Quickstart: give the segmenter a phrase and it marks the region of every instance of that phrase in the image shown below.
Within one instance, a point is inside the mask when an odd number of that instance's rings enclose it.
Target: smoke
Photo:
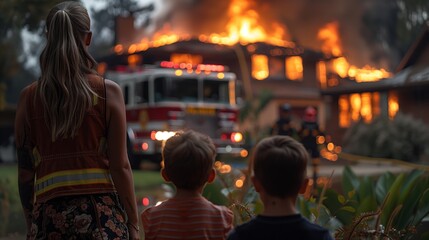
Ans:
[[[343,53],[351,64],[361,67],[365,65],[388,68],[388,63],[383,63],[383,59],[379,59],[375,62],[371,55],[374,46],[368,44],[362,35],[363,24],[362,19],[364,12],[370,7],[373,0],[298,0],[242,0],[259,14],[262,25],[277,22],[286,27],[291,40],[307,48],[321,50],[322,42],[317,37],[318,32],[322,27],[331,22],[338,21],[341,40]],[[188,33],[193,35],[223,32],[228,21],[228,8],[232,0],[162,0],[154,1],[155,9],[149,19],[149,24],[145,28],[144,35],[149,36],[166,27],[177,33]]]

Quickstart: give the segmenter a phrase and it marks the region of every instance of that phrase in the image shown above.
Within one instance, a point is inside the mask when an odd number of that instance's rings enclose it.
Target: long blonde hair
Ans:
[[[55,141],[60,138],[66,138],[75,136],[83,121],[86,112],[92,105],[92,100],[95,93],[91,88],[85,74],[96,73],[95,69],[97,64],[86,48],[84,38],[86,34],[90,33],[90,19],[87,11],[80,3],[74,2],[63,2],[52,8],[47,17],[46,22],[46,32],[47,40],[46,45],[40,56],[41,77],[38,82],[38,87],[37,92],[41,99],[43,105],[46,122],[48,128],[51,132],[51,140]]]

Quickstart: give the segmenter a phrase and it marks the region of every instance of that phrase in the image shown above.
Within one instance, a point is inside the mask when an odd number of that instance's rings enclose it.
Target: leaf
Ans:
[[[423,218],[429,214],[429,188],[427,188],[420,199],[418,206],[417,211],[415,215],[415,219],[414,219],[412,224],[415,225],[420,224],[423,219]]]
[[[373,196],[374,194],[373,180],[367,176],[365,176],[360,183],[358,191],[358,201],[360,201],[363,199],[367,197]]]
[[[324,196],[325,198],[322,203],[333,213],[337,212],[342,206],[342,205],[339,201],[339,194],[335,190],[331,189],[327,189]]]
[[[420,174],[413,182],[413,184],[409,184],[408,188],[404,186],[401,188],[406,190],[402,190],[408,192],[402,203],[403,207],[395,220],[394,225],[393,225],[396,229],[400,230],[405,228],[411,223],[414,218],[414,215],[417,210],[417,207],[422,196],[426,189],[429,187],[427,179],[425,180]],[[400,193],[405,196],[404,192]],[[413,178],[415,177],[410,177]]]
[[[409,173],[404,181],[404,183],[402,187],[401,188],[400,195],[398,203],[403,203],[403,202],[408,196],[411,190],[414,186],[414,185],[419,178],[424,172],[425,171],[419,170],[414,170],[410,173]]]
[[[345,201],[346,201],[344,196],[339,194],[338,197],[339,204],[340,203],[344,205]]]
[[[297,205],[298,209],[302,216],[303,216],[308,219],[309,219],[311,214],[310,207],[310,203],[301,196],[300,195],[297,199]]]
[[[378,206],[374,195],[373,195],[365,197],[362,201],[361,201],[356,210],[356,215],[358,215],[367,212],[374,212],[377,210]]]
[[[354,173],[349,166],[345,166],[343,172],[342,180],[343,192],[347,193],[356,189],[358,189],[360,183],[358,178]]]
[[[353,191],[349,191],[347,194],[348,198],[351,199],[353,198],[356,192],[355,190],[351,190]]]
[[[385,198],[391,186],[395,180],[395,176],[390,172],[387,172],[380,177],[379,178],[376,184],[375,191],[376,199],[378,204],[381,204]]]
[[[399,195],[399,192],[404,181],[405,175],[402,173],[398,175],[388,191],[389,191],[390,195],[385,204],[385,206],[382,212],[381,217],[381,221],[380,223],[385,226],[386,226],[387,223],[393,210],[396,208]]]
[[[354,213],[356,212],[356,209],[350,206],[345,206],[339,209],[342,210],[349,212]]]

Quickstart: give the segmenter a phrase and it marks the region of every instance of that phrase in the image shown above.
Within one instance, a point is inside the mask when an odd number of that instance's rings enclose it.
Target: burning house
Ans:
[[[429,116],[428,112],[424,110],[429,102],[429,98],[427,92],[429,89],[429,71],[428,67],[429,53],[429,26],[426,27],[419,37],[410,48],[400,63],[394,76],[380,81],[357,83],[346,85],[338,86],[322,89],[322,95],[329,111],[326,121],[327,126],[336,141],[340,143],[345,132],[352,123],[361,119],[367,122],[380,115],[388,116],[392,119],[399,111],[423,122],[429,125]]]
[[[219,30],[219,26],[189,31],[173,28],[168,23],[149,38],[144,36],[135,28],[133,16],[121,17],[117,18],[116,44],[112,55],[99,59],[102,67],[101,72],[118,68],[138,69],[145,65],[158,63],[162,61],[170,61],[175,63],[224,65],[237,75],[238,82],[241,87],[243,99],[254,99],[266,90],[270,91],[274,97],[274,101],[266,108],[263,119],[260,119],[260,125],[270,126],[278,117],[278,106],[284,103],[289,103],[292,107],[292,114],[299,122],[307,106],[315,106],[318,110],[318,119],[321,127],[329,132],[343,129],[349,123],[360,118],[372,119],[372,115],[367,114],[369,104],[375,101],[381,101],[378,94],[360,95],[358,100],[347,98],[349,108],[343,107],[344,97],[337,98],[328,96],[329,89],[358,86],[362,82],[371,82],[390,77],[390,73],[383,69],[376,69],[369,66],[359,68],[350,64],[343,54],[338,29],[338,23],[334,22],[329,23],[319,30],[317,36],[322,45],[321,49],[312,49],[302,46],[291,40],[286,27],[277,21],[264,21],[251,1],[244,1],[234,0],[227,7],[226,17],[219,20],[225,28]],[[332,128],[331,119],[338,117],[337,126]],[[206,29],[212,29],[219,31],[208,33]],[[374,112],[381,111],[373,107]],[[356,101],[361,103],[358,107]]]

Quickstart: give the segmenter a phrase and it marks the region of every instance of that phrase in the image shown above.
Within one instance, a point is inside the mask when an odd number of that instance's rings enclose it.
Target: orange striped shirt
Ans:
[[[218,240],[225,239],[232,228],[233,214],[227,207],[215,205],[203,197],[199,197],[184,199],[177,199],[173,198],[166,201],[157,206],[149,208],[142,212],[141,216],[146,240],[155,239],[159,240],[162,239],[205,239]]]

